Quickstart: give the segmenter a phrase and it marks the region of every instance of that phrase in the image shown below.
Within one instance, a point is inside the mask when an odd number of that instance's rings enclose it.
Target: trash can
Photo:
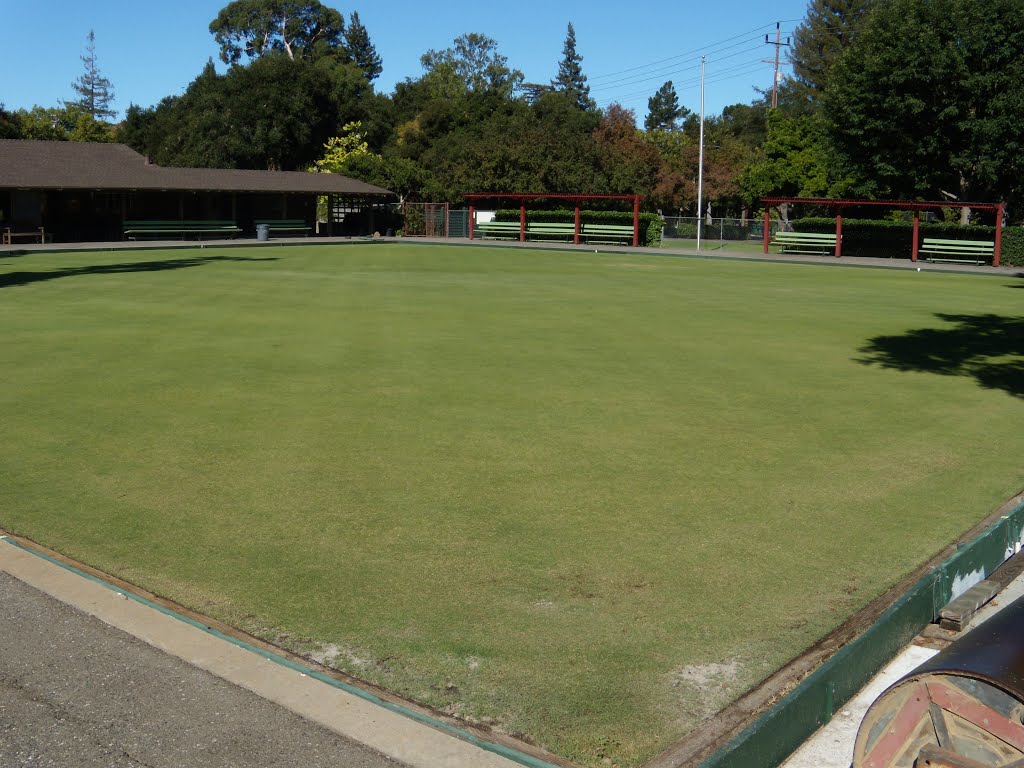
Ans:
[[[257,241],[267,241],[269,238],[269,224],[256,224]]]

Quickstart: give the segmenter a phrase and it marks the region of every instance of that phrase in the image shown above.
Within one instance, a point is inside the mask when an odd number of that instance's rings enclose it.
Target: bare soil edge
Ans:
[[[887,609],[930,572],[956,553],[958,546],[972,541],[1024,501],[1023,490],[1001,505],[998,509],[871,602],[797,657],[682,738],[659,755],[644,764],[641,768],[682,768],[699,764],[725,745],[837,652],[875,623]]]
[[[323,675],[368,693],[384,701],[465,732],[482,741],[506,747],[541,761],[566,768],[582,768],[579,765],[547,751],[536,745],[487,726],[468,722],[446,713],[405,698],[372,683],[323,665],[311,659],[270,643],[115,576],[76,560],[27,538],[0,528],[0,535],[9,538],[23,548],[38,553],[71,567],[123,591],[146,600],[229,637],[281,657],[288,661],[305,666]]]

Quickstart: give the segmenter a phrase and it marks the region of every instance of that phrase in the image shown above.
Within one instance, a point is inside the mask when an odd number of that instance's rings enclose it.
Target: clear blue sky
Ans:
[[[646,113],[647,98],[666,80],[672,79],[683,104],[696,112],[699,107],[699,53],[707,53],[706,112],[717,113],[727,104],[752,101],[755,87],[771,87],[772,65],[761,61],[773,57],[773,47],[764,44],[764,34],[774,34],[776,20],[782,22],[783,39],[791,33],[805,14],[808,0],[779,0],[772,4],[750,0],[726,0],[722,3],[585,0],[490,2],[486,0],[395,0],[351,3],[325,0],[347,16],[357,10],[383,60],[384,72],[375,84],[378,92],[392,92],[395,83],[422,74],[419,56],[428,49],[446,48],[460,33],[479,32],[495,38],[511,66],[522,70],[529,82],[549,82],[556,74],[568,23],[572,20],[593,96],[602,107],[614,100],[635,110],[640,120]],[[219,53],[207,26],[227,0],[180,0],[170,3],[130,0],[0,0],[4,28],[9,32],[0,50],[0,70],[5,74],[0,99],[9,110],[38,104],[51,107],[74,96],[70,85],[82,72],[81,58],[89,29],[95,30],[97,59],[102,73],[114,83],[115,106],[121,113],[132,102],[148,107],[168,95],[182,93],[207,60]]]

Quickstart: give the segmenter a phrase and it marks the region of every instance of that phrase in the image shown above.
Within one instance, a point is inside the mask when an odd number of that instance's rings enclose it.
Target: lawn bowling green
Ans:
[[[996,508],[1020,487],[1022,311],[1019,279],[696,259],[646,255],[375,243],[362,245],[31,254],[0,259],[4,436],[0,449],[4,493],[0,526],[191,607],[433,707],[519,735],[583,765],[640,765],[798,653]]]

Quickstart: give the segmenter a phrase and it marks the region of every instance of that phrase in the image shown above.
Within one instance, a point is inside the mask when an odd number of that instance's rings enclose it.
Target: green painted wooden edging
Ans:
[[[953,598],[987,576],[1016,552],[1024,542],[1024,504],[1023,502],[972,541],[958,546],[957,552],[930,572],[888,608],[870,628],[838,651],[787,695],[721,749],[703,762],[700,768],[761,768],[778,765],[823,725],[928,624],[937,619],[939,611]]]

